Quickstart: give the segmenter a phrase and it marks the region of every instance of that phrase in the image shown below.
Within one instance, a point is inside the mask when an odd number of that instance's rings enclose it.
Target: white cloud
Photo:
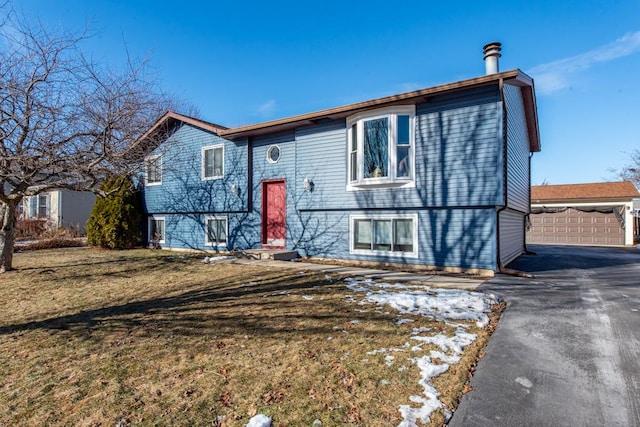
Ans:
[[[587,70],[597,63],[602,63],[607,62],[636,53],[640,50],[640,31],[627,34],[611,43],[581,54],[536,66],[527,72],[535,79],[537,91],[542,94],[550,94],[568,87],[571,79],[574,74]]]
[[[258,113],[264,117],[267,117],[272,115],[276,110],[277,104],[275,100],[269,100],[261,104],[258,108]]]

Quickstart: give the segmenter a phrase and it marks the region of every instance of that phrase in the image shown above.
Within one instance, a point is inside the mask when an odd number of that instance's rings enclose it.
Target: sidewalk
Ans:
[[[414,282],[434,287],[458,289],[470,290],[474,290],[488,279],[478,279],[462,277],[458,277],[451,275],[441,275],[418,273],[402,272],[355,267],[331,265],[294,261],[257,260],[247,259],[237,259],[230,262],[238,264],[260,265],[271,266],[277,268],[289,268],[307,271],[323,272],[329,274],[337,274],[368,278],[379,281],[392,282],[399,282],[403,283]]]

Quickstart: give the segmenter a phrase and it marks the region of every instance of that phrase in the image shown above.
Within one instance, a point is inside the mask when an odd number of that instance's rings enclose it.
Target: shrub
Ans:
[[[44,234],[46,225],[46,220],[40,219],[22,219],[17,221],[17,227],[16,238],[30,238],[35,239],[40,237]]]
[[[45,239],[29,242],[25,244],[16,245],[13,251],[27,251],[49,249],[65,248],[76,247],[81,247],[85,246],[85,245],[82,239],[75,238],[55,237],[53,238]]]
[[[97,246],[109,249],[129,249],[140,245],[142,241],[141,225],[142,215],[142,205],[130,176],[113,176],[105,179],[100,188],[109,196],[97,198],[87,224],[87,243],[92,246]]]

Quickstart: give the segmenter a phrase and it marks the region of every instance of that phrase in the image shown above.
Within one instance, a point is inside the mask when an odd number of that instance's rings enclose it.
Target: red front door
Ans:
[[[263,201],[262,230],[262,242],[263,246],[281,248],[285,248],[285,238],[286,228],[285,224],[286,212],[286,189],[284,180],[268,181],[263,182]]]

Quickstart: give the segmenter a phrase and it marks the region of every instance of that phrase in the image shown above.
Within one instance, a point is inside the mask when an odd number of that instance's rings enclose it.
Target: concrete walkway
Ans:
[[[370,278],[378,281],[407,283],[408,282],[415,282],[434,287],[459,289],[470,290],[475,290],[487,279],[478,279],[463,277],[459,277],[452,275],[440,275],[419,273],[403,272],[333,265],[322,264],[294,261],[259,260],[248,259],[237,259],[230,262],[241,264],[246,264],[271,266],[277,268],[291,268],[306,271],[310,271],[323,272],[329,274],[337,274],[358,277]]]

